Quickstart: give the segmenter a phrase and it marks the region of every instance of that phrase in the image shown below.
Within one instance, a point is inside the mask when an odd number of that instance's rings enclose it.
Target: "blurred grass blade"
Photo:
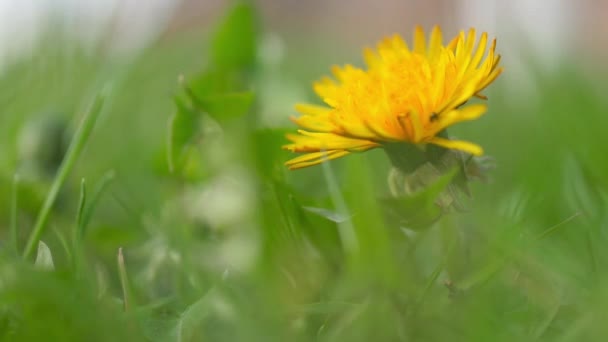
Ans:
[[[56,231],[57,234],[62,242],[64,242],[64,247],[68,253],[71,253],[71,258],[72,266],[78,274],[81,268],[82,252],[81,248],[82,232],[82,224],[85,207],[87,199],[86,184],[86,179],[82,177],[80,185],[80,192],[77,212],[76,217],[76,223],[73,228],[71,244],[70,246],[60,233]]]
[[[40,239],[43,233],[50,215],[50,213],[60,190],[66,181],[70,172],[75,165],[89,137],[97,119],[103,107],[104,100],[102,96],[98,95],[89,109],[86,113],[71,142],[68,150],[60,166],[42,207],[38,215],[34,228],[29,237],[23,255],[26,259],[31,256],[37,243]]]
[[[76,245],[81,239],[82,237],[82,226],[84,211],[86,203],[86,179],[82,177],[80,187],[80,192],[78,208],[77,212],[75,229],[73,238]]]
[[[9,229],[11,248],[13,249],[14,253],[19,254],[18,239],[18,196],[20,179],[18,175],[13,176],[12,193],[11,199],[10,220],[10,231]]]
[[[217,289],[212,288],[198,300],[187,308],[181,315],[181,316],[175,327],[175,336],[177,342],[196,340],[197,332],[201,333],[201,325],[211,313],[213,309],[212,304],[213,299],[217,296]]]
[[[200,113],[197,113],[196,110],[186,105],[180,97],[176,96],[174,102],[176,106],[176,110],[173,115],[169,118],[168,127],[168,137],[167,158],[170,172],[175,172],[181,162],[183,151],[186,145],[189,144],[200,131],[199,127],[200,123]]]
[[[533,333],[534,339],[539,341],[547,331],[551,326],[551,325],[555,320],[562,306],[562,298],[557,299],[559,300],[555,300],[553,304],[549,310],[545,318],[541,320],[540,324],[536,328]]]
[[[54,264],[51,252],[49,248],[41,239],[38,243],[38,247],[37,254],[35,262],[35,266],[39,269],[47,271],[51,271],[54,270]]]
[[[581,212],[576,212],[570,216],[562,221],[550,227],[542,232],[537,236],[534,239],[534,241],[542,240],[553,233],[559,228],[565,225],[576,218],[581,215]]]
[[[447,262],[447,258],[443,260],[435,267],[426,284],[423,289],[422,293],[420,296],[418,303],[420,305],[422,304],[430,292],[431,289],[436,282],[443,269],[444,269]]]
[[[64,250],[69,261],[74,261],[73,257],[74,257],[71,246],[63,233],[59,230],[54,228],[53,232],[57,238],[57,239],[61,244]]]
[[[123,248],[121,247],[118,249],[117,262],[121,286],[123,297],[123,307],[125,312],[128,312],[130,309],[132,304],[131,302],[130,291],[129,287],[128,278],[123,252]]]
[[[104,174],[101,180],[97,184],[94,189],[92,193],[88,198],[83,208],[82,214],[78,222],[79,224],[79,237],[80,239],[84,238],[87,228],[97,204],[110,183],[114,180],[115,176],[115,170],[110,170]]]
[[[585,235],[585,240],[590,260],[590,267],[593,277],[597,277],[598,273],[598,263],[597,254],[594,247],[592,234],[591,230],[588,229],[586,234]]]
[[[304,206],[301,208],[309,212],[317,215],[335,223],[341,223],[345,222],[350,219],[350,217],[335,211],[324,208],[312,207],[308,206]]]
[[[332,202],[337,212],[350,218],[351,215],[346,204],[344,197],[340,190],[337,180],[330,165],[327,161],[321,164]],[[355,256],[359,251],[359,243],[355,229],[351,221],[347,220],[338,224],[338,230],[341,242],[345,251],[349,254],[349,258]]]

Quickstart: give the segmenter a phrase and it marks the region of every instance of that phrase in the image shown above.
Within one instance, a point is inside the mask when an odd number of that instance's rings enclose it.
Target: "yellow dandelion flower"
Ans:
[[[482,148],[473,143],[448,139],[440,133],[453,124],[480,117],[487,109],[485,104],[465,104],[471,97],[486,98],[480,93],[501,74],[502,70],[499,66],[500,55],[495,54],[496,39],[492,41],[488,49],[488,34],[483,32],[477,42],[476,30],[463,31],[448,44],[444,46],[442,42],[442,33],[439,27],[433,28],[428,43],[421,27],[417,27],[414,34],[414,45],[411,50],[399,34],[385,39],[379,43],[376,51],[367,48],[364,53],[367,69],[362,69],[349,65],[332,69],[335,79],[326,77],[314,83],[314,90],[327,106],[296,104],[296,110],[303,115],[291,119],[303,129],[286,137],[293,143],[284,146],[288,151],[306,153],[285,163],[291,170],[314,165],[355,152],[365,151],[392,142],[405,142],[418,145],[433,144],[449,149],[459,150],[475,155],[482,155]]]

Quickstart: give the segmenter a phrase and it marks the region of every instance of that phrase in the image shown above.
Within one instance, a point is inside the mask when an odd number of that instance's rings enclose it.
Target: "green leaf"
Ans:
[[[284,180],[287,169],[284,164],[288,160],[293,156],[287,151],[280,147],[287,143],[286,134],[293,132],[293,128],[283,129],[269,129],[265,128],[254,131],[254,136],[256,148],[256,159],[259,176],[270,179],[279,180]]]
[[[197,98],[204,98],[214,94],[230,92],[238,89],[242,89],[243,87],[242,77],[239,77],[238,73],[222,70],[210,69],[192,77],[192,78],[188,80],[185,90],[190,96],[194,96]]]
[[[438,180],[421,190],[410,195],[406,195],[394,198],[388,198],[382,200],[385,209],[389,217],[395,218],[401,223],[412,229],[422,229],[427,228],[436,220],[440,217],[442,210],[436,203],[436,200],[449,185],[458,173],[458,169],[456,168],[440,176]]]
[[[246,69],[251,67],[255,64],[256,58],[257,36],[257,25],[255,12],[253,6],[246,2],[237,2],[218,26],[212,41],[212,48],[211,55],[213,65],[225,70]]]
[[[174,172],[177,168],[181,168],[184,159],[186,147],[201,134],[200,124],[203,113],[207,114],[220,123],[224,123],[231,120],[245,115],[249,110],[253,102],[253,93],[249,92],[236,92],[216,94],[200,99],[191,92],[186,92],[194,106],[187,106],[182,99],[176,96],[174,101],[177,108],[175,112],[171,117],[169,121],[169,127],[167,157],[170,171]]]
[[[185,104],[181,98],[176,96],[174,99],[176,106],[176,111],[170,118],[168,126],[169,133],[168,136],[168,140],[167,157],[170,171],[173,172],[181,161],[184,149],[194,138],[199,131],[200,121],[200,114],[196,110]]]
[[[201,100],[202,109],[214,119],[221,123],[245,115],[249,110],[253,102],[253,93],[249,92],[231,92],[233,93],[218,94],[202,99]]]

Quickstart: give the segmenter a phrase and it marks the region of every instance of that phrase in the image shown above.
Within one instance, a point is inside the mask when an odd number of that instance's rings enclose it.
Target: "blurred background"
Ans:
[[[608,26],[603,19],[608,7],[608,2],[591,0],[574,1],[568,0],[511,1],[487,0],[437,0],[425,1],[403,0],[384,0],[371,4],[367,1],[315,0],[305,2],[293,0],[260,0],[255,2],[262,17],[266,31],[276,33],[289,42],[291,37],[305,33],[311,39],[324,39],[345,45],[364,46],[372,44],[385,35],[396,32],[409,36],[414,25],[420,24],[427,28],[437,24],[442,26],[447,36],[452,36],[460,30],[473,27],[499,37],[503,48],[516,49],[519,56],[530,48],[552,61],[566,54],[576,54],[578,58],[602,58],[606,50],[601,43],[608,38]],[[2,55],[5,60],[11,56],[29,51],[34,43],[55,23],[67,34],[72,35],[86,45],[102,44],[118,53],[134,52],[161,37],[166,39],[185,30],[209,27],[230,2],[218,0],[149,0],[144,4],[135,0],[62,0],[58,1],[50,0],[5,0],[0,5]],[[511,52],[507,57],[515,60]]]
[[[503,57],[504,64],[511,71],[502,77],[520,85],[510,89],[515,95],[534,97],[536,82],[530,75],[530,57],[542,56],[541,68],[555,68],[562,61],[569,58],[590,66],[580,72],[591,72],[592,66],[604,60],[608,54],[605,42],[608,38],[608,25],[603,18],[608,11],[608,1],[582,0],[501,1],[497,0],[436,0],[425,1],[405,0],[382,0],[370,5],[368,1],[315,0],[309,1],[283,0],[259,0],[255,2],[263,21],[270,55],[295,58],[299,55],[324,55],[330,63],[341,63],[358,56],[361,46],[372,46],[382,37],[396,32],[410,38],[414,25],[420,24],[427,28],[437,25],[442,25],[446,39],[453,36],[461,30],[473,27],[499,38],[499,51],[509,51]],[[151,0],[143,4],[136,0],[62,0],[26,1],[8,0],[0,3],[0,16],[2,23],[0,29],[0,66],[29,53],[50,29],[61,32],[89,49],[89,53],[101,52],[113,58],[129,58],[154,42],[180,36],[185,32],[208,29],[231,1],[223,0]]]

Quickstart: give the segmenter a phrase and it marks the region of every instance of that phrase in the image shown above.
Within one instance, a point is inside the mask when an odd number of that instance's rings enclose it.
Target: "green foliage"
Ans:
[[[457,174],[458,169],[454,169],[441,176],[431,184],[421,190],[409,195],[393,196],[383,199],[382,204],[387,215],[393,219],[398,226],[400,224],[411,229],[427,228],[434,222],[439,219],[442,214],[442,208],[436,203],[442,192],[446,190]]]
[[[183,165],[185,148],[202,135],[201,121],[203,116],[208,116],[221,124],[225,124],[248,113],[253,101],[253,92],[242,90],[247,88],[245,73],[252,70],[256,64],[257,41],[257,31],[255,13],[251,4],[237,2],[229,12],[219,26],[212,40],[210,49],[211,61],[209,68],[198,75],[194,75],[192,84],[182,83],[184,95],[179,94],[174,97],[174,101],[177,108],[169,122],[168,159],[170,171],[176,170],[176,165]]]
[[[534,98],[512,93],[507,79],[499,79],[489,95],[489,113],[483,119],[457,127],[449,133],[481,143],[497,164],[489,183],[471,183],[472,197],[461,212],[444,212],[435,203],[458,175],[447,171],[421,190],[398,198],[390,197],[388,157],[380,150],[356,154],[309,169],[288,172],[283,164],[292,154],[280,148],[293,126],[283,127],[291,107],[280,117],[263,111],[260,79],[281,82],[293,75],[307,74],[290,81],[303,84],[319,75],[305,73],[309,65],[286,59],[281,76],[260,67],[257,61],[258,23],[252,4],[237,1],[214,31],[209,44],[199,44],[199,35],[182,43],[171,39],[151,48],[131,65],[109,70],[106,62],[74,50],[69,63],[78,72],[65,76],[64,46],[44,46],[32,59],[11,65],[0,78],[4,108],[0,120],[0,229],[5,242],[0,257],[0,341],[402,341],[603,341],[608,333],[603,317],[608,314],[607,268],[608,160],[605,156],[607,116],[602,78],[582,77],[579,66],[563,66],[559,72],[533,75],[539,85]],[[82,110],[100,90],[91,80],[113,83],[99,121],[100,102],[81,130],[76,129]],[[62,127],[32,138],[29,126],[42,131],[60,122]],[[69,148],[60,144],[62,134],[75,136]],[[311,47],[297,45],[291,54],[300,55]],[[26,154],[19,145],[36,146]]]
[[[211,58],[212,64],[221,69],[231,70],[238,69],[244,69],[254,67],[256,62],[257,46],[257,26],[255,12],[253,7],[250,3],[238,1],[231,9],[217,28],[212,41]]]
[[[169,168],[172,172],[175,168],[175,164],[181,159],[185,147],[192,142],[199,131],[200,121],[200,114],[195,112],[197,110],[186,105],[179,97],[175,97],[174,101],[177,107],[175,113],[169,118],[168,147],[167,152]]]

